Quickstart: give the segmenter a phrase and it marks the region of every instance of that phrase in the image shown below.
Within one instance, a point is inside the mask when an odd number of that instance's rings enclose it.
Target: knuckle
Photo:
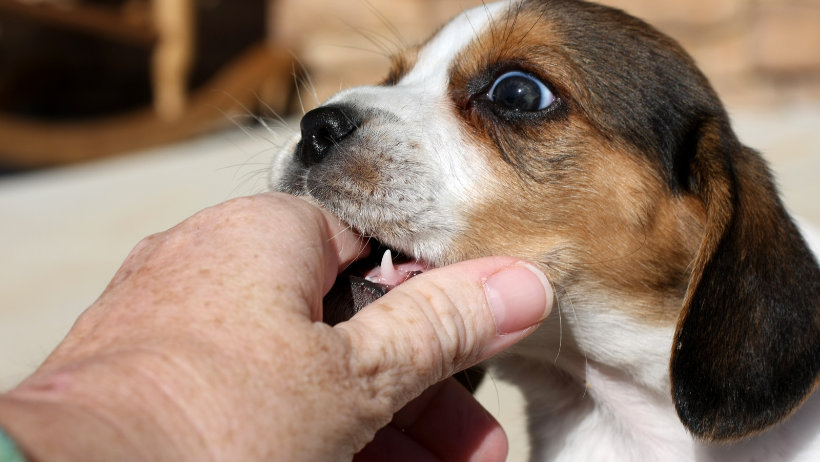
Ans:
[[[148,236],[140,240],[137,244],[131,251],[127,257],[125,262],[127,262],[136,258],[142,254],[148,253],[159,244],[160,244],[162,239],[163,233],[156,233]]]
[[[449,297],[444,289],[436,284],[429,284],[414,297],[418,302],[420,312],[424,315],[428,325],[435,334],[443,358],[454,358],[462,349],[465,331],[464,324],[464,319],[454,302]]]
[[[243,211],[249,209],[254,209],[258,206],[260,201],[256,197],[252,196],[244,196],[242,197],[234,198],[224,202],[221,206],[230,210]]]

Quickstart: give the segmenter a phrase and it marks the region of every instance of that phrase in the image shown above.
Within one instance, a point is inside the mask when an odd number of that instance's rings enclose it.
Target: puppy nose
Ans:
[[[300,124],[302,139],[300,156],[303,164],[308,167],[322,162],[329,152],[331,147],[346,137],[357,128],[349,114],[337,106],[327,106],[312,110],[303,116]]]

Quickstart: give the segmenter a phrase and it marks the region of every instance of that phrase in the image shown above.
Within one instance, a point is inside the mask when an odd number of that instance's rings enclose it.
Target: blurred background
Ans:
[[[229,198],[265,190],[265,167],[280,142],[298,126],[298,116],[342,88],[381,81],[387,71],[387,56],[405,43],[419,43],[454,15],[481,2],[465,0],[0,0],[0,390],[9,388],[30,373],[67,332],[77,315],[98,296],[129,251],[142,237],[169,228],[196,211]],[[679,40],[691,53],[724,99],[742,142],[763,152],[777,175],[787,206],[809,226],[820,227],[820,0],[604,0],[642,18]],[[514,389],[490,379],[478,393],[488,409],[508,427],[512,444],[511,461],[526,460],[527,449],[521,400]]]

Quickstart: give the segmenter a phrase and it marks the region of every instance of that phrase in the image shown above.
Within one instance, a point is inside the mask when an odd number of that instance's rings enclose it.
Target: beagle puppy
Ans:
[[[820,394],[813,395],[820,377],[820,268],[781,202],[769,170],[758,153],[740,143],[714,90],[682,47],[650,26],[620,11],[579,0],[511,0],[466,10],[422,45],[395,56],[389,77],[380,85],[346,89],[303,117],[300,132],[272,160],[271,189],[312,197],[364,235],[373,237],[388,252],[381,265],[362,269],[346,281],[348,291],[333,302],[353,306],[330,322],[347,319],[356,309],[407,278],[434,267],[488,255],[510,255],[537,262],[554,284],[559,308],[537,332],[490,362],[495,373],[520,385],[527,400],[533,461],[820,461]]]

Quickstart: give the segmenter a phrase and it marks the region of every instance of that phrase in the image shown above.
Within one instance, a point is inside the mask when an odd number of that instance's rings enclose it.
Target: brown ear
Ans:
[[[820,374],[820,270],[814,257],[781,203],[767,167],[758,154],[740,144],[725,119],[721,117],[708,120],[692,133],[692,159],[687,165],[691,186],[705,203],[707,214],[705,236],[694,264],[692,277],[677,327],[670,366],[673,399],[681,421],[695,437],[708,441],[730,441],[750,436],[763,431],[788,417],[814,390]]]

